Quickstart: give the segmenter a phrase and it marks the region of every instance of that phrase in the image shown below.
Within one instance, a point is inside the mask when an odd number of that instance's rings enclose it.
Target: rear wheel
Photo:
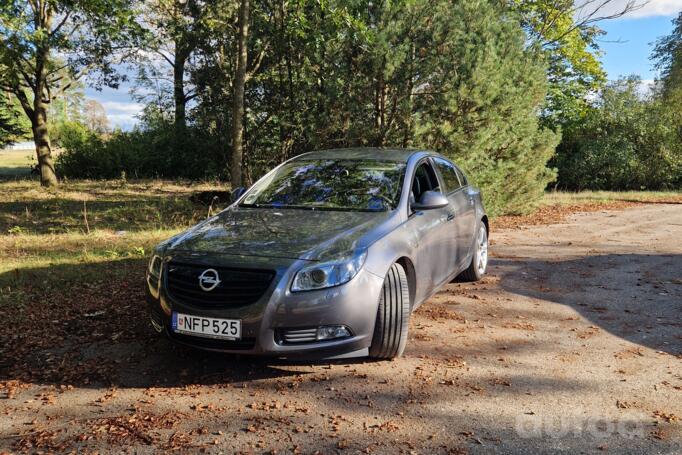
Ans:
[[[480,220],[477,227],[477,231],[472,260],[468,268],[457,277],[463,281],[479,281],[484,275],[487,269],[488,251],[488,243],[487,230],[484,224]]]
[[[406,346],[410,309],[408,281],[404,268],[399,264],[395,263],[390,267],[384,282],[379,304],[372,342],[369,351],[370,357],[378,359],[389,359],[401,356]]]

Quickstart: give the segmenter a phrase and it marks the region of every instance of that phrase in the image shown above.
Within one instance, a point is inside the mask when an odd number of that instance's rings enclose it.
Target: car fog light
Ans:
[[[317,340],[330,340],[332,339],[349,337],[351,334],[347,327],[339,325],[335,325],[333,326],[324,326],[318,327],[316,337]]]

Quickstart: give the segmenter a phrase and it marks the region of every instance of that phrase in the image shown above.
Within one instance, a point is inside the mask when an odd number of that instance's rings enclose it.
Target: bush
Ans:
[[[682,143],[677,130],[679,126],[670,118],[671,113],[668,105],[656,97],[644,98],[637,92],[641,82],[636,76],[612,83],[604,89],[597,104],[581,119],[564,127],[562,141],[552,162],[558,169],[558,187],[572,190],[651,190],[680,188],[682,181]]]
[[[87,130],[82,124],[66,124],[60,136],[61,145],[64,150],[57,158],[58,172],[64,176],[74,178],[117,178],[124,174],[130,177],[155,177],[202,179],[225,176],[227,172],[225,165],[226,161],[213,142],[193,128],[188,128],[181,137],[176,137],[171,125],[160,125],[153,129],[139,129],[129,132],[117,131],[105,138]]]

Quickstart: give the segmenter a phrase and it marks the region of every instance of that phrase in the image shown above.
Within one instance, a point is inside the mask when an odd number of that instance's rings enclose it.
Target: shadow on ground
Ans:
[[[194,351],[155,336],[149,326],[144,301],[143,282],[145,259],[130,259],[91,264],[72,264],[8,272],[0,275],[0,317],[10,329],[0,332],[0,381],[16,379],[36,383],[90,387],[108,386],[125,387],[181,387],[188,384],[236,383],[267,378],[289,377],[305,373],[289,361],[232,356]],[[679,335],[682,324],[682,283],[678,272],[682,269],[682,255],[604,255],[559,262],[494,260],[492,264],[502,271],[501,287],[508,292],[570,306],[596,326],[632,343],[677,355],[682,352],[682,340]],[[459,342],[451,346],[432,347],[444,357],[463,352]],[[336,363],[364,363],[365,359],[336,361]],[[530,344],[519,349],[542,349]],[[294,366],[283,370],[280,365]]]
[[[682,355],[682,255],[626,254],[608,254],[563,261],[531,261],[504,259],[496,259],[491,262],[502,270],[501,288],[511,293],[566,305],[572,308],[597,327],[623,339],[642,346],[676,355]]]
[[[276,365],[297,365],[294,361],[256,358],[197,351],[174,344],[152,331],[144,302],[144,275],[146,259],[127,259],[98,263],[58,265],[44,268],[23,269],[0,274],[0,318],[14,329],[0,332],[0,381],[19,379],[27,382],[88,387],[113,386],[119,387],[182,386],[189,384],[229,383],[302,374],[294,369],[281,370]],[[349,359],[342,363],[363,362],[367,359]]]

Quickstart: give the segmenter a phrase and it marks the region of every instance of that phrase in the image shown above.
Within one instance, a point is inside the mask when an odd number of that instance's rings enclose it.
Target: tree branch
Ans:
[[[638,4],[637,5],[636,0],[629,0],[623,8],[617,12],[609,15],[599,16],[596,14],[612,1],[613,0],[603,0],[596,8],[583,19],[577,22],[563,34],[547,43],[544,45],[550,45],[559,41],[577,29],[581,29],[591,24],[602,21],[619,18],[633,11],[635,11],[645,6],[646,2]],[[594,0],[590,0],[581,7],[594,2]],[[573,9],[570,13],[575,13],[578,9]]]
[[[49,37],[51,38],[59,32],[59,31],[66,22],[70,16],[72,11],[68,11],[54,29],[49,33]]]
[[[262,63],[265,54],[269,47],[269,41],[263,47],[259,53],[254,61],[251,69],[246,72],[246,81],[250,80],[260,67]]]
[[[165,61],[166,60],[174,69],[175,65],[174,61],[173,61],[161,51],[159,50],[158,50],[154,52],[156,53],[162,57]]]
[[[13,92],[19,101],[26,114],[33,123],[34,117],[34,111],[26,95],[22,90],[14,91]]]

